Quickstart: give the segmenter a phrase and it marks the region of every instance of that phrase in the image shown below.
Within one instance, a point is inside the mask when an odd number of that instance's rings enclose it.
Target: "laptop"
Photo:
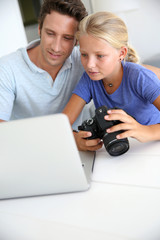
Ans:
[[[94,164],[95,152],[79,152],[77,148],[69,121],[66,115],[61,113],[59,114],[49,115],[45,116],[12,121],[3,123],[0,124],[0,199],[16,198],[23,197],[37,196],[55,194],[84,191],[88,190],[90,186],[92,173]]]

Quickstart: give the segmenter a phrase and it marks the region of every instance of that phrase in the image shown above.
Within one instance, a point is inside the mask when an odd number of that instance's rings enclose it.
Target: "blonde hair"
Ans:
[[[125,46],[128,50],[127,54],[124,60],[125,61],[137,63],[139,62],[139,58],[136,52],[128,43],[128,33],[127,28],[124,22],[120,18],[113,14],[109,12],[97,12],[86,17],[82,20],[81,21],[79,25],[79,29],[76,35],[76,36],[79,41],[80,36],[87,33],[88,34],[96,38],[99,38],[104,40],[108,42],[113,48],[120,49],[120,48]]]

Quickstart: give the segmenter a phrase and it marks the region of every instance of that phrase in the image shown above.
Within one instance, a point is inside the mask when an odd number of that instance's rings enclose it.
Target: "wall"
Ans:
[[[91,14],[93,11],[92,6],[92,2],[89,0],[82,0],[82,1],[86,8],[88,12],[88,14]]]
[[[160,33],[159,28],[160,16],[159,12],[160,12],[160,0],[83,0],[84,3],[91,2],[93,11],[110,11],[114,12],[121,17],[125,21],[129,31],[129,36],[130,42],[134,47],[140,55],[141,61],[144,61],[160,53]]]
[[[35,24],[27,26],[26,25],[25,30],[28,42],[32,42],[31,41],[39,38],[38,29],[38,24]]]
[[[2,56],[16,50],[20,47],[26,46],[27,42],[25,31],[23,25],[22,19],[18,3],[18,0],[0,0],[0,36],[1,34],[0,41],[0,56]]]
[[[143,61],[144,61],[160,53],[160,33],[159,28],[160,16],[159,11],[160,13],[160,1],[158,0],[139,0],[140,8],[136,11],[130,12],[132,13],[126,13],[126,22],[129,29],[130,39],[131,42],[138,52],[142,60]]]

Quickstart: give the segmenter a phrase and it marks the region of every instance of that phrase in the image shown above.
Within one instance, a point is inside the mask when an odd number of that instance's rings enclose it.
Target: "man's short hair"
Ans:
[[[45,18],[47,14],[49,14],[53,11],[55,11],[61,14],[66,15],[67,15],[74,18],[79,22],[86,16],[88,15],[88,14],[84,5],[81,0],[44,0],[42,5],[39,17],[39,22],[40,30],[42,29],[43,23]]]

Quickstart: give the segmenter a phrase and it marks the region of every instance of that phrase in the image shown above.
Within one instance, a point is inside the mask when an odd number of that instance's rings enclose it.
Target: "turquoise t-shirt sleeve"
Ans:
[[[86,103],[89,103],[90,102],[92,98],[91,93],[91,81],[92,81],[85,72],[82,76],[80,80],[74,90],[73,93],[77,95],[83,99]]]
[[[9,73],[9,67],[7,71],[2,67],[0,65],[0,119],[7,121],[9,120],[11,115],[14,101],[15,97],[15,88],[12,80],[11,79],[11,75],[13,75]]]

